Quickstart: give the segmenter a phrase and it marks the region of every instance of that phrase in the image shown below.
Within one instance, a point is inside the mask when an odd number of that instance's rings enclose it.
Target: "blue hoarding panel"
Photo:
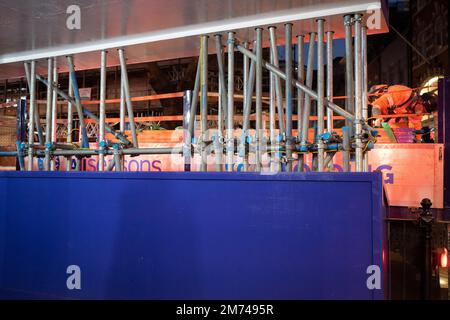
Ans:
[[[133,299],[370,299],[383,298],[383,290],[370,290],[367,286],[367,268],[374,265],[382,268],[382,255],[384,231],[384,213],[382,203],[381,173],[355,174],[279,174],[275,175],[207,173],[81,173],[0,172],[0,298]]]

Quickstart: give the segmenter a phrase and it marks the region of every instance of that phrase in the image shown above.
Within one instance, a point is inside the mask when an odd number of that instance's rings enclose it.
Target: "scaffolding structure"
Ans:
[[[346,48],[346,106],[342,107],[333,102],[333,43],[334,31],[326,29],[326,18],[315,19],[312,23],[317,27],[314,32],[293,36],[292,31],[293,23],[284,23],[285,69],[281,70],[277,49],[276,26],[255,27],[253,42],[242,41],[232,32],[213,35],[218,67],[218,99],[217,128],[209,128],[208,91],[208,49],[210,35],[200,35],[200,49],[194,89],[185,93],[184,98],[185,109],[190,110],[185,118],[187,123],[183,146],[163,148],[139,148],[131,94],[128,79],[125,48],[117,48],[121,72],[120,129],[116,130],[107,124],[105,111],[106,101],[106,73],[108,56],[112,51],[101,50],[99,118],[82,105],[72,55],[66,57],[69,74],[69,93],[58,88],[58,68],[56,58],[48,57],[48,74],[47,79],[37,73],[35,60],[25,62],[24,67],[29,89],[28,140],[17,141],[17,151],[0,152],[0,156],[16,156],[21,170],[32,171],[34,158],[44,158],[44,170],[55,171],[53,158],[60,155],[67,158],[67,171],[71,171],[71,160],[76,159],[76,170],[81,170],[81,160],[86,157],[97,156],[99,160],[98,171],[123,171],[124,155],[163,154],[183,155],[186,171],[191,171],[194,157],[200,158],[199,171],[208,171],[208,164],[213,164],[216,171],[234,172],[242,161],[242,171],[263,171],[263,156],[268,155],[272,159],[269,171],[274,172],[294,172],[293,160],[300,161],[296,171],[303,172],[306,155],[313,154],[313,169],[318,172],[331,171],[334,157],[338,152],[342,153],[344,171],[349,173],[351,154],[355,154],[355,171],[362,172],[368,171],[368,152],[372,149],[377,132],[368,125],[367,86],[367,28],[360,12],[343,16]],[[68,102],[67,129],[69,133],[73,131],[74,111],[78,118],[81,141],[78,146],[73,143],[71,134],[67,134],[66,143],[57,142],[57,111],[58,96]],[[236,114],[235,98],[235,54],[243,54],[243,115]],[[39,114],[36,110],[36,80],[47,86],[45,134],[41,127]],[[269,133],[263,125],[263,69],[270,73],[269,100]],[[85,118],[98,122],[98,148],[93,149],[89,147]],[[309,140],[310,119],[313,100],[318,108],[315,139]],[[336,115],[346,118],[346,124],[340,137],[334,130],[332,118]],[[263,60],[263,34],[268,33],[270,41],[270,61]],[[256,126],[251,129],[250,120],[252,105],[255,99]],[[297,108],[297,136],[293,134],[293,108]],[[194,131],[195,118],[199,111],[201,120],[200,133]],[[296,39],[298,65],[294,67],[293,39]],[[107,131],[119,141],[114,143],[105,138]],[[125,136],[126,116],[131,132],[131,137]],[[317,78],[313,78],[314,62],[317,61]],[[113,161],[105,165],[105,156],[113,156]],[[305,52],[305,41],[309,40],[309,51]],[[313,90],[315,79],[317,91]],[[223,45],[223,37],[228,39]],[[307,57],[306,71],[304,64]],[[36,131],[38,139],[35,143]]]

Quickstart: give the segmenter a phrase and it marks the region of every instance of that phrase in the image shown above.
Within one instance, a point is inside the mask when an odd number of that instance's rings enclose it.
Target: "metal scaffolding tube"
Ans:
[[[218,81],[218,110],[217,123],[218,123],[213,143],[214,143],[215,167],[217,173],[223,171],[223,165],[222,167],[223,159],[223,149],[224,145],[223,143],[224,139],[223,134],[224,116],[223,111],[222,88],[222,80],[219,76]]]
[[[305,79],[304,56],[304,35],[298,35],[297,38],[297,56],[298,66],[297,75],[297,79],[300,83],[305,84]],[[302,90],[297,88],[297,116],[298,114],[297,127],[298,131],[297,135],[299,142],[301,139],[302,116],[304,104],[304,94]]]
[[[234,137],[233,133],[234,129],[234,66],[235,62],[234,53],[234,33],[229,31],[228,36],[228,87],[227,110],[227,119],[226,142],[227,172],[233,172],[234,158],[235,151],[234,148]]]
[[[46,151],[44,162],[44,170],[49,171],[50,169],[50,163],[51,159],[49,150],[48,146],[51,144],[52,120],[52,105],[53,97],[52,99],[53,91],[51,86],[47,86],[47,93],[46,116],[46,131],[45,135]],[[53,84],[53,58],[48,58],[47,63],[48,61],[48,82]]]
[[[305,62],[305,52],[304,48],[305,44],[305,39],[304,35],[298,35],[297,38],[297,58],[298,62],[297,79],[301,84],[305,84],[305,68],[304,66]],[[297,139],[300,143],[302,135],[302,118],[304,110],[305,102],[305,94],[301,89],[297,88]],[[302,172],[304,168],[304,156],[298,153],[298,160],[297,171]]]
[[[201,102],[201,160],[200,171],[204,172],[207,171],[207,161],[208,155],[207,151],[208,129],[208,123],[207,119],[208,113],[208,36],[202,34],[201,39]]]
[[[276,81],[275,85],[277,105],[278,115],[278,121],[279,125],[278,126],[280,135],[285,135],[285,129],[284,122],[285,120],[283,104],[283,96],[281,83],[281,79],[276,75]],[[273,63],[272,63],[275,67],[279,68],[279,61],[277,45],[276,32],[276,27],[272,26],[270,28],[269,26],[270,48],[271,52],[273,56]]]
[[[327,83],[326,88],[327,86],[327,99],[333,103],[334,90],[333,83],[334,78],[333,49],[333,39],[334,31],[329,31],[326,33],[327,37],[327,46],[326,44],[327,52]],[[327,108],[327,132],[331,134],[334,130],[334,115],[331,109]],[[326,163],[325,166],[332,170],[334,169],[333,158],[332,156],[329,160],[328,165]]]
[[[115,167],[115,161],[113,156],[113,159],[109,162],[106,170],[109,171],[113,171],[113,170]]]
[[[120,121],[119,130],[123,133],[125,132],[126,124],[125,120],[126,118],[125,104],[126,105],[125,99],[125,95],[123,81],[122,77],[121,75],[120,90],[120,110],[119,108],[120,115],[119,113]]]
[[[56,144],[57,140],[57,129],[58,125],[57,121],[58,115],[57,109],[58,105],[58,97],[56,93],[52,94],[51,121],[51,142],[52,144]],[[54,58],[53,63],[53,82],[55,87],[59,87],[59,80],[58,65],[57,58]],[[50,169],[51,171],[55,171],[55,160],[51,158],[50,165]]]
[[[72,109],[73,105],[69,100],[68,104],[67,113],[68,113],[67,118],[67,143],[72,144],[72,140],[73,122],[73,113]],[[72,79],[69,75],[69,80],[68,89],[69,97],[73,98],[73,84]],[[66,163],[66,171],[71,171],[72,167],[72,157],[68,155]]]
[[[99,157],[98,159],[99,163],[98,170],[102,172],[104,169],[104,151],[106,142],[105,141],[105,130],[106,108],[106,77],[107,55],[107,51],[103,50],[101,53],[101,58],[100,81],[100,103],[99,110],[99,131],[98,135],[99,151]]]
[[[344,127],[342,128],[343,136],[343,148],[342,153],[343,171],[346,172],[350,172],[350,153],[351,147],[350,136],[350,132],[349,127]]]
[[[367,26],[364,25],[362,28],[362,57],[363,79],[362,105],[362,117],[364,122],[367,122],[368,116],[368,79],[367,44]],[[363,168],[364,173],[369,171],[369,153],[364,151]]]
[[[80,125],[80,132],[82,139],[82,147],[87,148],[89,147],[87,134],[86,127],[84,120],[83,109],[81,103],[76,75],[74,68],[73,60],[73,56],[67,56],[67,59],[70,75],[72,79],[72,84],[73,92],[75,99],[75,103],[74,103],[76,107]],[[49,84],[53,87],[54,93],[56,89],[56,91],[60,96],[63,92],[56,87],[52,84]],[[40,81],[45,83],[45,79],[44,81],[38,78]],[[65,99],[68,100],[70,99]]]
[[[270,140],[271,148],[275,148],[277,141],[275,133],[275,126],[276,128],[275,121],[276,114],[275,107],[276,103],[275,86],[275,75],[272,73],[270,73],[269,84],[269,118]],[[270,166],[270,172],[278,171],[278,162],[279,164],[278,151],[273,159],[271,155]],[[273,56],[271,53],[270,57],[270,61],[273,65]]]
[[[131,96],[129,88],[129,84],[124,49],[120,48],[122,49],[118,49],[119,58],[121,67],[121,75],[124,93],[125,93],[125,97],[126,103],[129,122],[132,138],[133,146],[137,148],[138,147],[138,143],[135,123],[134,119],[133,104],[132,106]]]
[[[120,150],[115,146],[113,150],[113,155],[116,171],[119,172],[123,171],[123,168],[121,158]]]
[[[29,115],[28,148],[28,171],[33,171],[33,160],[34,138],[34,122],[35,118],[34,117],[36,102],[36,80],[35,76],[36,72],[36,60],[31,61],[30,82],[30,100]]]
[[[309,121],[311,110],[312,97],[308,94],[305,94],[305,103],[303,112],[303,116],[301,128],[301,144],[304,148],[308,142]],[[306,86],[311,89],[313,82],[314,60],[315,43],[316,33],[311,31],[309,41],[308,59],[306,77]]]
[[[221,104],[221,108],[219,108],[219,115],[222,114],[222,122],[219,121],[218,126],[221,136],[223,131],[223,118],[225,115],[225,121],[228,113],[223,111],[227,109],[227,89],[225,85],[226,84],[225,79],[224,57],[224,53],[222,41],[222,35],[218,34],[213,37],[215,37],[216,57],[217,55],[218,68],[219,92],[220,90],[219,97],[219,101]]]
[[[363,84],[362,61],[362,19],[361,15],[357,14],[355,16],[355,126],[356,156],[355,160],[356,164],[356,172],[363,172],[363,143],[362,141],[363,129],[362,108],[363,110],[362,99]]]
[[[44,143],[45,141],[43,135],[42,126],[41,126],[39,110],[39,106],[36,104],[34,117],[36,132],[37,130],[39,144],[44,147]],[[28,88],[30,85],[30,78],[29,63],[25,61],[24,65],[26,78],[27,80]]]
[[[188,128],[188,134],[190,135],[190,139],[189,143],[191,146],[192,142],[192,138],[194,138],[195,134],[194,127],[195,129],[195,122],[197,110],[199,94],[200,84],[201,59],[199,58],[197,65],[197,68],[195,82],[192,98],[190,110]],[[200,54],[201,56],[201,51]]]
[[[333,57],[333,41],[334,31],[328,31],[327,34],[327,91],[327,99],[333,103],[334,89],[334,82],[333,84],[334,76],[334,71],[333,66],[334,68]],[[327,109],[327,131],[331,134],[334,130],[334,124],[333,119],[334,115],[332,109]]]
[[[286,76],[285,81],[286,81],[285,86],[286,113],[286,154],[287,160],[286,169],[287,173],[292,171],[292,167],[293,157],[292,158],[293,151],[292,122],[292,99],[293,89],[292,85],[293,79],[293,73],[292,50],[292,23],[285,23],[285,72]]]
[[[134,148],[124,149],[119,152],[125,155],[139,155],[143,154],[150,155],[156,155],[169,154],[180,155],[184,152],[182,147],[167,147],[165,148]],[[73,156],[84,157],[95,156],[99,154],[98,150],[94,149],[62,149],[52,151],[52,155],[57,156]],[[105,155],[114,155],[114,149],[105,150]],[[44,154],[44,150],[39,150],[34,153],[38,156],[42,156]],[[17,155],[17,152],[12,152],[16,155]]]
[[[262,28],[256,28],[256,78],[255,83],[256,105],[256,122],[255,139],[256,145],[255,170],[259,173],[262,169],[262,155],[261,151],[262,147],[263,132],[262,123]]]
[[[242,141],[242,146],[244,154],[243,159],[243,170],[244,172],[248,171],[248,156],[249,156],[247,152],[246,145],[248,143],[247,138],[249,132],[250,126],[250,116],[254,89],[256,72],[256,61],[252,59],[249,72],[246,94],[244,98],[243,119],[243,137],[246,141]],[[253,46],[253,51],[255,51],[256,45]]]
[[[325,111],[324,107],[325,93],[324,55],[324,26],[325,20],[321,19],[317,20],[318,28],[318,38],[317,42],[318,54],[317,86],[318,90],[317,112],[318,118],[317,128],[318,138],[318,171],[323,172],[325,168],[325,147],[323,137],[325,126],[324,127]]]
[[[248,84],[249,72],[249,68],[250,62],[248,57],[247,56],[243,56],[243,93],[244,101],[247,96]],[[244,48],[248,49],[248,42],[244,42]]]
[[[345,107],[346,111],[355,114],[354,103],[354,94],[355,96],[354,87],[354,77],[353,54],[353,44],[352,33],[353,19],[351,15],[345,15],[344,18],[345,35],[346,65],[346,94],[347,98],[346,100]],[[345,125],[351,130],[353,123],[347,120]]]

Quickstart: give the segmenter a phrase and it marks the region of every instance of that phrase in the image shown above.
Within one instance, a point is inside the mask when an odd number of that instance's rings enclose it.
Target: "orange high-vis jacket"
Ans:
[[[413,94],[413,90],[408,87],[400,85],[395,85],[389,87],[386,93],[372,103],[373,108],[378,108],[381,115],[396,114],[408,113],[407,108],[409,105],[408,101],[412,98]]]

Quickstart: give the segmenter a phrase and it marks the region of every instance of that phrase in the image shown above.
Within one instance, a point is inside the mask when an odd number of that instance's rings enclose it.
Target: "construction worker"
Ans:
[[[422,115],[428,112],[426,104],[422,98],[417,96],[414,90],[406,86],[400,85],[386,86],[388,85],[381,85],[375,86],[370,90],[370,94],[376,94],[375,99],[372,103],[372,116],[385,115],[393,115],[410,114],[408,117],[394,118],[387,121],[392,128],[413,128],[419,131],[422,127]],[[380,125],[383,119],[377,119],[375,126]],[[411,116],[413,113],[416,116]]]

